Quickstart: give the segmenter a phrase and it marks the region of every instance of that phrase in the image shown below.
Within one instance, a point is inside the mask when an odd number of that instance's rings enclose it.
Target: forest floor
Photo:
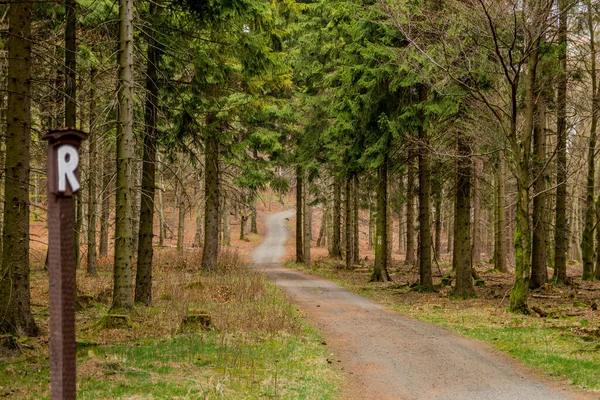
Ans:
[[[477,297],[469,300],[457,300],[452,298],[451,289],[442,279],[450,275],[451,266],[449,260],[439,261],[439,268],[434,264],[434,281],[436,288],[435,293],[422,293],[418,291],[419,272],[416,267],[403,264],[402,255],[395,254],[391,271],[392,283],[369,283],[373,254],[363,234],[361,242],[361,265],[350,270],[346,269],[341,261],[328,259],[326,248],[311,248],[311,266],[299,265],[292,262],[295,252],[293,236],[295,225],[293,216],[285,223],[293,234],[286,244],[285,265],[305,272],[325,277],[354,292],[407,316],[446,327],[464,336],[486,342],[517,359],[520,364],[539,372],[560,387],[577,389],[576,398],[600,398],[600,376],[597,372],[600,368],[600,282],[581,282],[581,268],[575,264],[569,265],[569,275],[574,279],[570,286],[554,286],[550,284],[530,294],[529,304],[533,314],[529,316],[514,315],[507,310],[514,275],[494,273],[493,266],[483,264],[476,267],[482,281],[476,288]],[[313,220],[313,235],[320,224],[320,213],[316,211]]]
[[[239,219],[235,217],[232,226],[232,246],[221,255],[222,270],[217,275],[200,271],[200,249],[191,248],[195,228],[190,215],[186,232],[186,248],[183,255],[176,253],[174,236],[168,239],[166,248],[155,248],[153,295],[152,307],[137,305],[128,317],[114,321],[114,326],[102,325],[101,320],[108,312],[112,297],[112,257],[99,258],[99,277],[88,277],[85,273],[85,246],[77,276],[78,293],[81,307],[76,314],[77,358],[77,387],[79,399],[253,399],[257,398],[308,399],[332,399],[337,397],[340,375],[327,361],[327,351],[318,332],[307,325],[296,309],[281,292],[261,274],[247,267],[248,255],[261,239],[259,235],[251,235],[245,240],[239,240]],[[18,339],[19,351],[0,350],[0,399],[49,399],[49,346],[48,273],[43,269],[47,233],[43,222],[33,220],[32,225],[31,278],[32,310],[41,332],[39,337]],[[172,211],[169,222],[174,223],[176,216]]]

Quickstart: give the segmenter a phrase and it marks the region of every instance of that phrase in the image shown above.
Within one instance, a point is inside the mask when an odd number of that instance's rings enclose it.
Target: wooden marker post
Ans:
[[[50,387],[52,400],[74,400],[76,396],[75,295],[76,289],[74,227],[74,209],[72,196],[79,191],[79,150],[81,142],[87,138],[87,134],[76,129],[66,128],[58,130],[49,131],[41,138],[48,141],[48,223],[49,245],[48,255],[50,310]]]

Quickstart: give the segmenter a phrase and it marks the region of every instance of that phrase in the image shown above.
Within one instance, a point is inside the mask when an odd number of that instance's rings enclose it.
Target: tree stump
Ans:
[[[205,312],[201,311],[194,311],[189,313],[182,321],[179,326],[177,330],[177,334],[194,332],[199,330],[202,331],[208,331],[212,329],[212,320],[209,314]]]

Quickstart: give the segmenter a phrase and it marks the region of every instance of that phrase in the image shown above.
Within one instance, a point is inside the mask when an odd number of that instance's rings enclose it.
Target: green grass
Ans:
[[[178,398],[184,399],[211,398],[244,399],[274,398],[291,399],[332,399],[336,397],[337,374],[326,364],[326,350],[316,332],[306,328],[304,333],[298,336],[278,335],[241,335],[221,334],[213,332],[189,336],[145,340],[105,346],[81,346],[77,353],[78,375],[78,399],[157,398],[165,399]],[[28,357],[0,366],[0,397],[24,399],[48,399],[49,362],[40,354],[30,353]]]

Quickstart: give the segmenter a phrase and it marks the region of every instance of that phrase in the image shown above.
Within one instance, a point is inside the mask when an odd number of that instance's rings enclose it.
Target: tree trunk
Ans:
[[[124,309],[129,310],[133,308],[132,274],[133,252],[133,201],[134,197],[131,185],[132,162],[134,158],[135,140],[133,133],[133,13],[133,0],[120,0],[119,14],[120,20],[119,41],[119,90],[118,94],[119,106],[119,122],[117,126],[117,167],[116,200],[115,243],[114,268],[114,285],[112,310]]]
[[[156,183],[156,165],[158,133],[157,129],[158,109],[158,66],[160,62],[160,52],[153,29],[149,29],[148,39],[148,58],[146,71],[145,133],[144,137],[140,211],[138,237],[138,254],[135,289],[135,301],[150,306],[152,299],[153,242],[154,232],[153,227],[155,203]],[[149,17],[155,26],[155,18],[160,9],[156,2],[150,2],[149,7]]]
[[[508,269],[506,260],[505,213],[504,209],[505,197],[505,161],[503,155],[499,153],[498,166],[498,170],[496,174],[496,183],[495,230],[494,263],[494,270],[504,273],[508,272]]]
[[[567,87],[567,25],[568,11],[570,2],[567,0],[559,0],[559,6],[560,10],[558,34],[558,58],[560,70],[557,79],[557,147],[556,151],[557,165],[556,213],[555,228],[555,241],[554,280],[557,282],[567,282],[567,277],[566,269],[567,237],[566,204],[567,196],[567,158],[566,149],[567,145],[566,141],[567,137],[566,105]]]
[[[303,176],[304,174],[302,166],[298,165],[296,167],[296,263],[304,263],[303,232],[303,197],[304,193],[303,184]]]
[[[8,102],[6,140],[5,175],[3,238],[3,255],[0,273],[0,301],[1,307],[0,334],[6,333],[21,336],[35,336],[38,330],[31,312],[30,303],[29,226],[29,195],[31,115],[31,36],[32,2],[19,2],[9,4],[8,67]]]
[[[406,255],[405,260],[407,264],[412,265],[416,262],[415,252],[415,238],[414,215],[414,203],[415,181],[415,169],[413,161],[414,154],[410,152],[409,156],[407,176],[407,191],[406,214]]]
[[[182,256],[184,252],[185,218],[186,213],[185,194],[184,183],[181,181],[184,179],[183,168],[179,170],[183,172],[182,173],[177,182],[177,211],[178,215],[177,236],[176,249],[178,254]],[[226,210],[224,207],[224,213]]]
[[[432,259],[431,255],[432,245],[430,203],[431,177],[428,143],[429,140],[425,124],[424,116],[421,110],[420,114],[421,123],[418,128],[419,144],[419,153],[418,157],[419,167],[419,227],[420,231],[419,240],[419,261],[420,283],[423,290],[428,291],[433,291],[432,270]],[[426,96],[426,88],[422,83],[419,87],[419,100],[424,103]]]
[[[334,177],[333,194],[333,203],[332,212],[333,216],[332,223],[332,240],[331,247],[330,258],[334,258],[338,259],[341,258],[341,189],[339,179],[338,177]]]
[[[472,163],[474,175],[473,176],[472,192],[473,202],[473,213],[472,236],[472,265],[479,264],[481,263],[482,242],[481,211],[480,176],[482,172],[482,164],[480,158],[475,158]]]
[[[352,185],[352,192],[353,214],[352,218],[353,226],[353,264],[359,264],[360,260],[359,229],[359,205],[360,207],[358,190],[359,186],[359,182],[358,175],[354,175]]]
[[[104,154],[101,155],[102,161],[102,188],[100,222],[100,234],[99,253],[100,257],[108,257],[108,249],[110,209],[110,199],[111,195],[110,191],[111,181],[111,175],[108,169],[109,163],[109,152],[108,147],[105,143],[103,147]]]
[[[440,260],[441,256],[441,246],[442,224],[442,185],[438,186],[440,187],[436,187],[434,194],[434,204],[435,214],[434,219],[435,233],[434,254],[435,260]]]
[[[400,174],[399,180],[398,191],[400,195],[399,198],[400,198],[398,206],[398,253],[400,254],[404,252],[405,248],[404,243],[405,245],[404,230],[404,217],[403,208],[406,202],[402,198],[405,189],[404,186],[404,174]]]
[[[595,183],[595,162],[596,140],[596,134],[598,119],[598,112],[599,102],[596,72],[596,64],[595,37],[594,12],[591,4],[591,0],[586,0],[587,10],[587,15],[590,38],[590,58],[591,62],[590,75],[592,86],[592,116],[588,152],[588,171],[586,193],[586,201],[585,224],[582,241],[583,271],[583,280],[594,280],[594,232],[596,220],[597,219],[594,201]],[[596,271],[597,275],[600,271]]]
[[[165,186],[164,183],[164,169],[161,158],[160,153],[157,152],[158,169],[157,173],[158,173],[159,184],[157,190],[158,211],[159,215],[159,247],[164,247],[167,234],[167,224],[165,215],[165,211],[163,195]]]
[[[66,19],[65,32],[65,92],[64,96],[65,104],[65,127],[77,128],[77,110],[76,106],[77,98],[77,81],[76,77],[77,65],[76,51],[77,53],[76,36],[76,0],[65,0]],[[81,243],[80,237],[82,222],[82,193],[80,191],[74,195],[75,206],[75,228],[74,232],[75,260],[75,265],[78,269],[80,261]]]
[[[311,223],[312,210],[310,204],[308,184],[308,180],[305,173],[305,183],[303,186],[303,230],[304,238],[303,261],[305,265],[310,265],[311,259],[311,234],[312,230]]]
[[[90,128],[88,141],[89,143],[89,164],[91,167],[88,171],[88,224],[87,235],[88,239],[87,252],[87,274],[90,276],[97,276],[97,254],[96,247],[97,203],[96,195],[97,181],[97,168],[96,168],[98,156],[97,143],[98,138],[96,132],[96,95],[95,93],[97,70],[93,67],[90,72],[90,117],[89,128]]]
[[[388,241],[387,236],[387,211],[388,193],[387,189],[388,173],[388,161],[387,154],[385,154],[383,163],[378,169],[377,194],[376,238],[375,251],[375,262],[370,281],[375,282],[387,282],[391,280],[387,269],[389,252],[387,245]]]
[[[547,262],[547,240],[546,211],[546,175],[544,170],[546,162],[546,109],[545,100],[543,95],[538,97],[536,106],[534,131],[533,135],[534,145],[534,155],[532,165],[532,172],[534,181],[533,216],[532,257],[532,263],[531,278],[528,286],[532,289],[539,288],[548,281]]]
[[[202,269],[206,271],[216,271],[219,251],[220,199],[219,170],[219,158],[220,146],[218,138],[218,132],[210,132],[205,139],[206,152],[205,153],[205,226],[204,231],[205,235],[202,260]],[[209,114],[207,117],[207,126],[212,126],[217,122],[215,114]]]
[[[251,225],[250,232],[258,235],[257,220],[256,197],[257,196],[254,196],[252,200],[251,213]]]
[[[344,207],[345,213],[345,260],[346,268],[350,269],[352,267],[354,258],[353,255],[353,232],[354,234],[352,219],[353,221],[352,200],[352,177],[347,177],[345,184],[345,203]]]
[[[376,226],[376,221],[375,210],[374,210],[372,205],[370,203],[369,208],[369,248],[373,249],[374,245],[374,232],[376,229],[375,224]]]
[[[470,158],[471,148],[470,150],[469,140],[464,133],[458,133],[457,144],[458,150],[455,202],[454,225],[453,262],[453,267],[456,271],[456,281],[455,294],[460,297],[465,298],[473,297],[475,294],[472,281],[472,259],[470,233],[471,205],[471,193],[472,161]]]

